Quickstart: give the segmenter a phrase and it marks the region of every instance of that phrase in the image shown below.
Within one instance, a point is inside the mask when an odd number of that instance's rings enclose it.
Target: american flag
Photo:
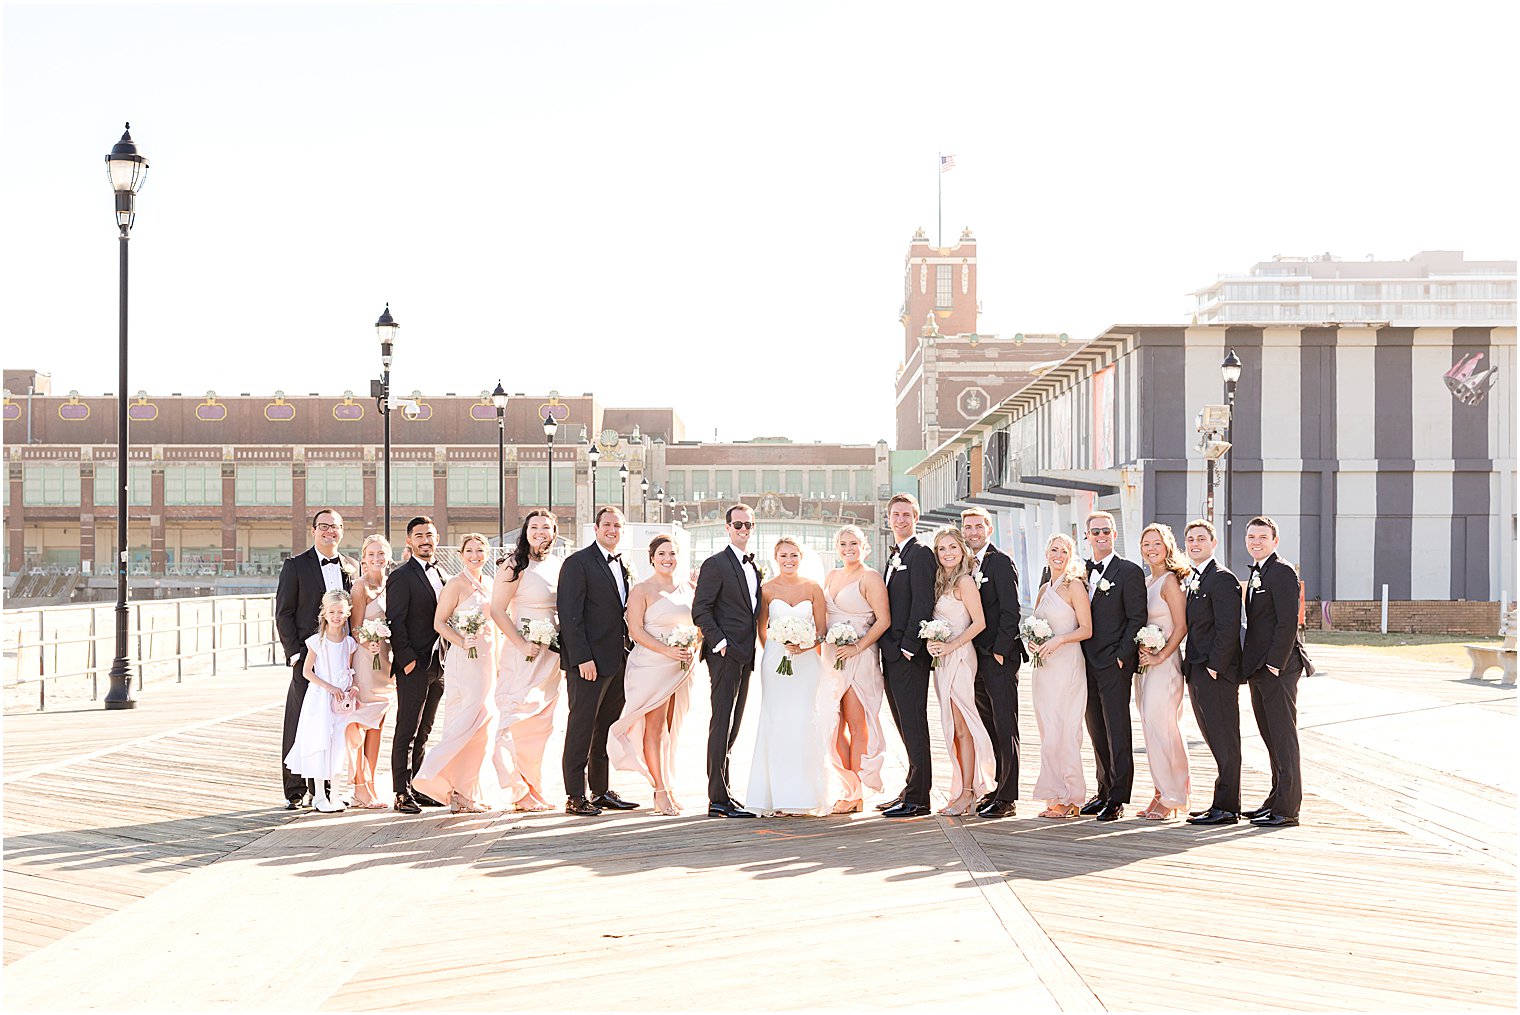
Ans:
[[[953,155],[939,155],[941,173],[946,172],[955,167],[955,156]]]

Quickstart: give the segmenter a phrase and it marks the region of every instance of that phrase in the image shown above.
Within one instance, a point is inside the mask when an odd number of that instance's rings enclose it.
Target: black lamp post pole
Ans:
[[[375,325],[381,348],[382,372],[378,390],[377,407],[382,417],[383,429],[383,451],[384,493],[383,498],[384,532],[388,541],[392,541],[391,474],[391,369],[395,339],[400,327],[391,314],[388,303]]]
[[[1237,385],[1243,367],[1240,360],[1232,348],[1221,367],[1224,379],[1228,415],[1226,441],[1230,444],[1225,465],[1225,519],[1226,567],[1232,567],[1234,546],[1233,531],[1233,465],[1235,448],[1233,439],[1234,407]]]

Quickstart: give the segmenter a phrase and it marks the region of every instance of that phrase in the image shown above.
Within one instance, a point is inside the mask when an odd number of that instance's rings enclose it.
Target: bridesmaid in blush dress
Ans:
[[[947,622],[953,635],[949,641],[928,641],[927,648],[934,661],[932,676],[939,707],[943,737],[950,756],[952,783],[949,804],[938,813],[951,817],[970,813],[977,800],[996,783],[995,749],[975,705],[976,656],[972,641],[986,626],[980,597],[973,571],[975,560],[958,528],[945,526],[936,532],[932,543],[938,565],[935,578],[934,619]]]
[[[1147,581],[1147,624],[1157,626],[1167,639],[1163,648],[1153,653],[1141,647],[1135,691],[1144,735],[1147,760],[1155,787],[1152,801],[1137,817],[1152,820],[1165,820],[1186,809],[1190,790],[1189,762],[1180,730],[1184,685],[1178,648],[1186,634],[1186,598],[1181,583],[1192,571],[1176,544],[1174,533],[1167,524],[1151,523],[1140,533],[1140,554],[1149,566]]]
[[[453,616],[471,610],[487,615],[490,599],[483,584],[482,573],[488,544],[485,536],[471,532],[462,538],[459,550],[463,569],[446,583],[438,601],[433,628],[448,645],[444,663],[443,721],[441,741],[427,752],[423,765],[413,778],[414,789],[434,799],[449,802],[452,811],[479,813],[488,810],[482,800],[481,777],[486,764],[493,715],[492,698],[496,652],[490,621],[479,633],[466,636],[450,625]]]
[[[1048,802],[1040,818],[1076,818],[1087,794],[1081,750],[1087,695],[1086,663],[1079,644],[1092,635],[1091,607],[1087,594],[1087,570],[1072,538],[1058,533],[1049,539],[1046,550],[1048,581],[1039,589],[1033,615],[1049,624],[1053,637],[1038,645],[1026,642],[1033,668],[1033,703],[1040,740],[1040,767],[1032,795]]]
[[[823,679],[831,680],[839,714],[835,733],[830,738],[831,760],[844,791],[831,812],[837,815],[861,811],[865,790],[882,791],[885,748],[879,715],[884,696],[884,685],[877,640],[891,626],[886,586],[880,574],[864,565],[870,546],[861,528],[846,524],[836,536],[836,551],[844,566],[827,573],[824,586],[828,630],[841,623],[848,623],[859,637],[856,643],[840,646],[822,645]]]
[[[561,559],[551,553],[557,534],[556,520],[546,509],[532,509],[524,519],[512,554],[497,568],[491,600],[491,616],[503,639],[495,697],[499,718],[492,756],[498,781],[507,792],[517,810],[537,812],[552,809],[543,794],[542,762],[563,685],[559,652],[549,646],[529,644],[520,631],[524,620],[549,620],[558,628],[556,600]]]
[[[361,741],[354,749],[357,760],[354,776],[354,806],[359,809],[388,810],[389,804],[375,791],[374,780],[385,717],[393,701],[394,687],[389,639],[376,642],[360,642],[355,661],[355,685],[358,703],[350,719],[349,736]],[[385,579],[392,552],[391,544],[383,535],[373,534],[365,539],[361,552],[361,576],[353,585],[353,630],[367,622],[385,622]]]
[[[676,740],[689,705],[696,646],[676,648],[664,640],[679,626],[693,626],[691,587],[674,581],[679,555],[671,537],[661,534],[651,542],[649,552],[653,575],[632,587],[627,604],[628,629],[635,645],[627,659],[624,680],[625,703],[622,713],[609,729],[608,750],[610,765],[620,770],[637,772],[653,784],[655,811],[665,815],[679,815],[680,807],[671,794]]]

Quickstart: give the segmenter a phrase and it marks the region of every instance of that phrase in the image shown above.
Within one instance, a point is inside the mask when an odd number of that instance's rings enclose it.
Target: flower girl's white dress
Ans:
[[[307,689],[300,714],[295,740],[284,762],[292,773],[314,780],[330,780],[342,772],[345,765],[345,734],[350,718],[335,714],[332,709],[333,695],[323,686],[313,683]],[[349,688],[353,681],[351,661],[356,642],[348,635],[340,642],[334,642],[317,632],[306,641],[308,652],[315,655],[315,673],[318,678],[340,688]]]

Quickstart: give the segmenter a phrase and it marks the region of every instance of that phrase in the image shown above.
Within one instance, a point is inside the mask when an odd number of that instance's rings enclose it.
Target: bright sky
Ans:
[[[1087,339],[1114,323],[1185,321],[1189,290],[1276,253],[1406,257],[1421,249],[1465,249],[1472,258],[1517,256],[1512,100],[1515,3],[970,4],[918,3],[554,3],[483,5],[5,5],[3,139],[5,366],[51,370],[56,390],[115,391],[117,244],[103,158],[127,121],[151,168],[132,239],[132,391],[365,392],[379,365],[373,322],[387,299],[402,326],[395,375],[399,390],[476,392],[503,378],[508,391],[594,391],[606,405],[674,405],[692,437],[773,435],[862,442],[891,437],[904,252],[915,227],[935,228],[936,153],[955,153],[959,166],[945,176],[945,237],[970,224],[979,241],[983,333],[1062,331]]]

